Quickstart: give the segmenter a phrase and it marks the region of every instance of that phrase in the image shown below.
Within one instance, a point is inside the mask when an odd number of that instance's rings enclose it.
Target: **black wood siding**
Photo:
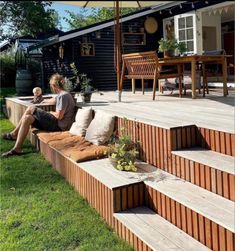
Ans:
[[[44,49],[44,56],[43,60],[44,64],[44,81],[47,82],[50,75],[56,72],[60,73],[68,77],[72,76],[69,64],[75,62],[80,72],[87,73],[89,78],[93,79],[93,86],[99,90],[117,90],[116,75],[114,61],[114,27],[110,27],[100,30],[101,35],[100,39],[96,38],[95,32],[64,41],[64,60],[59,59],[58,44],[48,47]],[[158,42],[163,35],[163,19],[168,17],[187,12],[192,10],[191,3],[185,4],[182,9],[178,6],[173,7],[171,16],[168,10],[163,10],[161,15],[159,12],[149,15],[155,17],[158,22],[158,29],[156,33],[152,34],[146,33],[146,45],[126,45],[122,46],[122,53],[139,52],[158,49]],[[122,32],[129,32],[128,27],[129,25],[133,27],[135,32],[139,32],[140,28],[144,26],[144,22],[148,16],[144,16],[121,24],[121,28]],[[80,47],[81,42],[84,40],[84,36],[86,37],[88,43],[95,43],[95,56],[88,56],[90,57],[81,56]],[[220,1],[209,1],[209,5],[202,2],[195,2],[195,9],[210,5]],[[130,88],[130,81],[124,81],[124,88]],[[164,55],[160,54],[161,58]]]

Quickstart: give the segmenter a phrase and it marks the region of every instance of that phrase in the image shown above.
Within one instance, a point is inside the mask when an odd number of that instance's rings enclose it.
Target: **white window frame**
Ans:
[[[194,47],[193,51],[186,52],[189,53],[197,53],[197,35],[196,18],[196,12],[194,11],[192,12],[190,12],[174,16],[174,23],[175,37],[177,40],[178,42],[179,40],[179,18],[184,18],[192,16],[193,18],[193,39]]]

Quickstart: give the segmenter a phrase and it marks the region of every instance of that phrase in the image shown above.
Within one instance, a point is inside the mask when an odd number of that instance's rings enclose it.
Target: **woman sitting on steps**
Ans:
[[[28,107],[19,122],[15,129],[9,133],[3,134],[1,138],[8,140],[16,140],[14,147],[9,151],[2,154],[2,157],[8,157],[22,154],[22,146],[25,139],[29,131],[31,125],[39,129],[47,131],[63,131],[68,130],[71,126],[74,120],[74,114],[75,104],[73,99],[69,92],[65,92],[64,87],[65,81],[62,75],[57,74],[53,74],[50,79],[50,88],[53,93],[58,94],[56,97],[49,100],[45,100],[41,103],[50,103],[54,100],[56,107],[56,112],[47,112],[41,109],[34,106]]]

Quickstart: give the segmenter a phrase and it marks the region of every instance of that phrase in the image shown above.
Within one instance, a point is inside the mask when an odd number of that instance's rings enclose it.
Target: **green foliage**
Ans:
[[[16,95],[16,89],[14,88],[0,88],[0,98],[2,98],[3,100],[3,98],[12,96]]]
[[[111,19],[113,19],[115,15],[114,10],[114,8],[84,8],[79,14],[75,14],[75,13],[70,11],[66,11],[69,17],[64,18],[64,19],[69,25],[71,29],[74,29],[83,27],[99,22]],[[121,8],[121,14],[119,15],[123,15],[136,11],[136,8]]]
[[[34,36],[39,33],[46,32],[50,29],[55,28],[58,23],[58,16],[54,10],[49,8],[51,5],[51,1],[0,1],[0,21],[2,30],[5,25],[8,30],[3,32],[0,37],[0,41],[14,37],[19,36],[30,35]]]
[[[91,79],[87,77],[87,74],[82,73],[81,75],[80,73],[80,78],[81,92],[89,94],[87,93],[91,93],[92,90]]]
[[[135,161],[138,154],[137,148],[135,144],[132,142],[131,138],[127,133],[126,127],[127,119],[125,119],[124,122],[124,126],[121,130],[121,134],[119,138],[114,138],[112,139],[110,144],[109,145],[108,155],[111,160],[114,164],[115,168],[122,171],[137,171],[137,169],[135,166]]]
[[[9,97],[17,95],[16,94],[16,89],[14,88],[2,88],[1,86],[0,91],[0,118],[4,118],[6,116],[3,113],[3,106],[5,106],[5,97]]]
[[[88,75],[84,73],[80,73],[80,72],[77,68],[74,62],[70,64],[70,66],[73,76],[69,78],[66,82],[66,89],[70,91],[75,91],[79,89],[80,89],[81,92],[84,93],[88,94],[92,92],[92,88],[93,88],[91,84],[91,79],[86,76]]]
[[[51,166],[30,144],[27,140],[24,145],[24,149],[25,155],[2,159],[0,167],[1,177],[0,189],[1,199],[0,236],[0,250],[12,251],[17,250],[48,250],[52,251],[67,250],[73,250],[122,251],[129,251],[134,250],[114,234],[95,210],[88,205],[87,201],[80,196]],[[0,120],[1,126],[1,133],[14,129],[7,119]],[[0,148],[2,152],[10,149],[14,143],[6,140],[1,140]]]
[[[179,42],[177,48],[178,49],[180,54],[182,55],[183,54],[187,51],[187,47],[185,42]]]
[[[177,42],[174,38],[173,40],[171,39],[164,39],[162,37],[160,41],[158,41],[159,45],[159,47],[158,51],[160,52],[169,51],[173,52],[177,47]]]
[[[15,57],[13,53],[3,53],[1,54],[0,55],[0,76],[1,86],[6,87],[10,87],[15,85],[16,68],[15,65]]]
[[[172,53],[173,51],[174,53],[175,49],[179,49],[178,50],[181,55],[184,54],[187,50],[186,43],[184,42],[177,42],[177,40],[175,39],[164,39],[162,37],[160,41],[158,41],[159,45],[159,49],[158,50],[159,52],[163,52],[167,51]]]

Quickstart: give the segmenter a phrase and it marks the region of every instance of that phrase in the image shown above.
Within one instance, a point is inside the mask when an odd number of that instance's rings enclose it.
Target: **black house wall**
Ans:
[[[69,65],[74,61],[80,72],[86,73],[91,80],[95,89],[102,90],[116,90],[117,86],[115,65],[114,58],[114,37],[113,26],[100,30],[100,38],[96,38],[96,32],[90,33],[83,36],[77,37],[64,41],[64,59],[59,58],[59,44],[57,44],[44,48],[43,52],[44,76],[44,83],[48,83],[48,79],[52,74],[57,72],[67,77],[71,77],[72,73]],[[157,42],[162,36],[162,20],[157,19],[159,28],[155,34],[149,34],[144,31],[146,35],[146,45],[122,45],[122,53],[141,52],[151,50],[157,50]],[[133,32],[140,32],[140,28],[144,26],[145,16],[137,19],[126,22],[121,25],[122,33],[128,33],[129,29],[129,25],[133,27]],[[95,51],[95,56],[81,56],[81,49],[80,51],[81,43],[86,40],[89,43],[94,43]],[[130,88],[130,81],[124,81],[124,88]]]
[[[57,72],[67,77],[71,77],[72,75],[71,70],[69,65],[74,61],[80,72],[86,73],[92,80],[93,87],[99,90],[116,90],[117,88],[116,75],[114,59],[114,27],[110,27],[100,30],[100,38],[96,38],[96,32],[94,32],[67,40],[63,42],[64,50],[64,59],[59,59],[59,44],[57,44],[44,48],[43,58],[44,68],[44,84],[48,82],[50,75]],[[190,11],[192,11],[191,3],[183,4],[183,9],[178,5],[171,9],[172,13],[171,15],[168,10],[163,10],[161,14],[157,12],[150,15],[141,17],[122,23],[121,28],[122,33],[129,32],[129,27],[133,27],[133,32],[140,32],[140,28],[144,27],[144,23],[147,17],[153,16],[158,22],[158,30],[153,34],[148,34],[145,30],[146,38],[146,44],[130,45],[122,45],[122,53],[140,52],[158,49],[158,42],[163,36],[163,19],[172,16]],[[89,43],[94,43],[95,51],[95,56],[81,56],[81,52],[80,47],[82,42],[85,41]],[[196,9],[209,5],[202,2],[195,2],[194,7]],[[130,81],[124,81],[124,89],[129,88],[131,85]],[[159,54],[160,58],[163,54]],[[216,3],[211,1],[212,2],[208,4]],[[215,2],[221,2],[220,0]]]

